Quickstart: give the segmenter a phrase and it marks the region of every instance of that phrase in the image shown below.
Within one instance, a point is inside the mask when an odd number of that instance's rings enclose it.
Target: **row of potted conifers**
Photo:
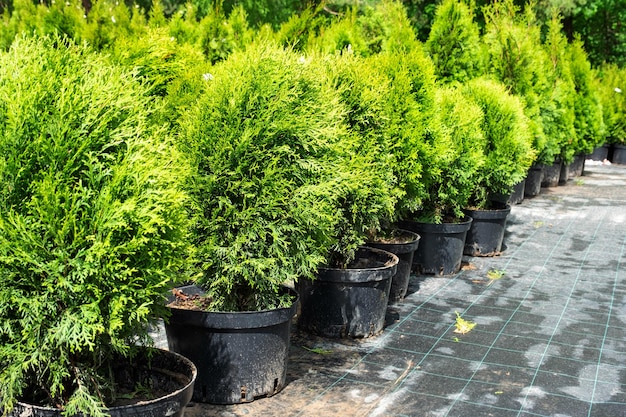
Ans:
[[[393,238],[384,242],[372,241],[358,250],[354,260],[345,268],[320,268],[315,280],[304,280],[295,282],[295,289],[300,298],[288,307],[257,312],[238,312],[224,313],[178,309],[172,295],[172,315],[165,327],[169,348],[190,358],[200,369],[194,392],[194,401],[221,404],[233,404],[250,401],[262,396],[270,396],[281,390],[285,383],[292,320],[297,313],[298,328],[316,335],[333,338],[374,336],[383,331],[388,303],[404,299],[406,295],[412,270],[420,274],[449,275],[459,271],[463,255],[478,256],[493,256],[500,252],[510,205],[502,209],[492,210],[466,210],[467,218],[459,223],[433,225],[429,223],[403,222],[402,227],[414,230],[394,229]],[[179,288],[188,297],[203,293],[202,289],[194,285]]]

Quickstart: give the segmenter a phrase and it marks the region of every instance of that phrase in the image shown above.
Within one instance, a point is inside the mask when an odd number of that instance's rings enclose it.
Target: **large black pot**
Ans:
[[[524,195],[526,197],[534,197],[540,194],[543,177],[543,165],[539,164],[531,166],[527,174],[525,182]]]
[[[152,350],[152,356],[140,355],[135,357],[130,364],[127,359],[122,359],[113,367],[117,383],[131,390],[135,390],[138,383],[171,392],[156,399],[144,401],[135,404],[111,407],[105,411],[112,417],[155,417],[160,416],[182,417],[186,406],[191,399],[197,374],[196,368],[190,360],[178,354],[161,349],[145,348]],[[18,402],[8,416],[13,417],[61,417],[62,410]]]
[[[270,396],[280,391],[285,386],[291,323],[297,308],[297,300],[291,307],[272,310],[253,312],[207,312],[170,308],[172,314],[165,326],[169,349],[178,352],[192,360],[198,368],[198,377],[193,393],[193,401],[220,404],[233,404],[253,401],[257,397]],[[200,288],[192,285],[179,288],[187,295],[199,294],[203,292]]]
[[[592,153],[588,155],[588,159],[590,159],[596,161],[603,161],[609,158],[609,153],[610,145],[606,144],[605,144],[598,147],[596,147]]]
[[[615,164],[619,164],[623,165],[626,164],[626,146],[617,144],[614,144],[612,147],[613,152],[612,153],[612,157],[611,162]]]
[[[446,223],[438,224],[424,223],[406,220],[399,222],[400,227],[418,233],[421,237],[419,246],[414,255],[414,259],[413,263],[416,268],[418,273],[424,274],[447,275],[453,274],[459,271],[461,266],[462,261],[464,244],[467,232],[471,225],[472,219],[468,218],[458,223]]]
[[[362,247],[357,250],[355,260],[345,268],[320,268],[315,280],[303,280],[297,284],[301,299],[301,310],[298,320],[299,327],[306,331],[322,336],[335,338],[348,337],[369,337],[380,333],[384,327],[392,277],[396,273],[399,260],[396,255],[376,248]]]
[[[543,165],[543,177],[541,185],[543,187],[558,187],[561,174],[561,165],[562,165],[561,161],[556,161],[550,165]]]
[[[471,226],[467,234],[463,254],[473,256],[494,256],[500,254],[502,247],[506,224],[507,217],[511,210],[510,204],[504,208],[487,210],[473,210],[467,209],[463,210],[465,214],[473,219]]]
[[[367,246],[384,250],[395,254],[399,260],[396,273],[392,278],[389,299],[391,301],[398,301],[403,299],[406,295],[409,283],[411,268],[413,261],[414,254],[419,245],[420,236],[413,232],[401,229],[395,229],[393,236],[398,238],[398,242],[392,241],[388,242],[378,241],[368,242]]]
[[[569,165],[569,178],[575,178],[583,175],[584,171],[585,161],[585,155],[581,154],[575,155],[573,161]]]
[[[512,192],[509,199],[508,200],[508,204],[521,204],[524,198],[525,190],[525,185],[526,181],[525,179],[521,181],[514,185]]]

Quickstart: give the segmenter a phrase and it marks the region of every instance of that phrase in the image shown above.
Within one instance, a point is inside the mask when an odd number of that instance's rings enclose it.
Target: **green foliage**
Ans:
[[[528,117],[533,138],[533,146],[538,153],[538,162],[551,163],[560,152],[560,145],[556,138],[546,134],[546,124],[551,122],[550,117],[543,118],[545,114],[552,112],[552,86],[547,79],[547,56],[541,47],[541,32],[530,6],[525,8],[525,13],[521,14],[512,0],[504,0],[487,6],[483,9],[486,22],[485,32],[483,39],[489,64],[489,73],[497,80],[507,86],[511,93],[520,97],[524,102],[525,113]]]
[[[313,277],[320,264],[330,262],[331,253],[345,257],[364,241],[365,232],[393,209],[386,188],[371,186],[371,181],[381,181],[376,176],[378,169],[368,153],[360,156],[358,137],[349,133],[344,120],[345,112],[336,91],[326,79],[326,62],[301,58],[293,52],[265,42],[253,45],[214,67],[206,92],[185,119],[181,138],[184,152],[191,160],[195,173],[189,187],[194,199],[194,238],[202,277],[197,280],[212,294],[214,310],[256,310],[272,308],[287,301],[276,296],[283,284],[290,280]]]
[[[188,44],[181,44],[168,34],[167,28],[148,28],[146,35],[132,38],[122,38],[116,42],[111,51],[111,59],[114,63],[126,67],[134,73],[136,77],[149,88],[149,94],[156,100],[162,101],[163,105],[158,107],[158,111],[152,116],[154,120],[165,123],[176,129],[182,115],[201,93],[206,83],[205,76],[209,66],[200,50]]]
[[[417,43],[415,34],[406,15],[406,11],[399,2],[392,0],[385,0],[378,3],[373,7],[366,7],[361,10],[355,7],[349,10],[326,27],[321,27],[319,37],[309,38],[310,45],[308,49],[330,53],[337,51],[347,51],[364,57],[382,52],[407,52],[416,48]]]
[[[614,63],[623,67],[626,62],[626,30],[624,24],[626,20],[626,0],[595,0],[593,1],[579,2],[574,10],[571,20],[572,31],[580,35],[591,62],[597,66],[605,62]]]
[[[419,217],[419,221],[431,223],[454,222],[464,217],[462,209],[467,207],[470,198],[477,185],[479,170],[485,162],[486,139],[482,129],[483,113],[480,107],[469,99],[459,87],[448,86],[437,88],[435,99],[436,113],[431,122],[430,132],[427,138],[428,149],[424,156],[424,176],[422,181],[427,190]]]
[[[446,82],[456,81],[463,82],[481,75],[485,71],[483,67],[479,28],[474,21],[471,7],[462,0],[446,0],[438,6],[435,19],[425,46],[434,63],[438,78]]]
[[[606,143],[612,143],[622,144],[626,143],[626,111],[626,69],[620,68],[614,64],[606,64],[597,69],[594,85],[599,94],[603,113],[603,118],[606,128]]]
[[[479,178],[470,201],[471,207],[482,208],[488,208],[490,196],[497,194],[508,194],[514,185],[524,179],[527,171],[535,159],[536,155],[532,145],[532,138],[529,131],[528,119],[524,112],[523,104],[517,96],[511,95],[503,84],[482,78],[477,78],[464,85],[468,95],[475,101],[482,110],[484,115],[482,126],[486,141],[485,156],[485,163],[480,169],[478,174]]]
[[[179,183],[187,172],[164,130],[149,123],[153,109],[147,90],[130,75],[80,46],[65,45],[59,40],[19,40],[5,53],[0,54],[0,396],[5,412],[26,388],[45,395],[47,405],[64,407],[66,415],[79,410],[94,417],[101,416],[104,403],[114,395],[107,361],[117,354],[132,355],[134,343],[149,343],[147,324],[166,314],[162,298],[179,271],[186,252],[185,233],[187,218],[184,208],[185,198]]]
[[[569,63],[575,88],[575,97],[573,101],[574,120],[574,124],[578,137],[576,142],[573,147],[574,154],[590,154],[599,145],[604,144],[605,132],[605,128],[602,111],[602,107],[599,94],[594,81],[594,74],[580,40],[574,40],[569,46],[568,50],[569,54]],[[626,116],[623,112],[622,117]]]

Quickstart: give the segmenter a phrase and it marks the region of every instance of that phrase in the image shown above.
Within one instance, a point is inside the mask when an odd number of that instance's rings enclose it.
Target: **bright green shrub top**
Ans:
[[[213,69],[207,90],[183,123],[182,145],[196,171],[189,189],[194,198],[195,221],[194,236],[201,276],[198,280],[213,296],[213,308],[222,311],[256,310],[272,308],[290,301],[276,297],[282,285],[289,280],[312,278],[320,264],[339,262],[337,258],[348,257],[364,239],[365,233],[393,210],[393,203],[385,187],[378,187],[378,167],[368,152],[359,153],[358,137],[348,132],[345,120],[346,114],[337,92],[327,80],[325,62],[309,59],[269,43],[252,44],[245,52],[236,53]]]
[[[465,91],[482,110],[484,116],[482,126],[486,141],[485,156],[485,161],[478,173],[478,182],[471,197],[469,202],[472,207],[481,208],[488,208],[490,197],[497,194],[508,194],[514,185],[524,179],[529,168],[537,156],[532,146],[532,137],[529,130],[527,117],[524,112],[523,104],[519,98],[509,93],[503,84],[483,78],[477,78],[464,85]]]
[[[437,8],[436,14],[425,47],[434,63],[437,77],[445,82],[457,81],[463,82],[483,74],[484,70],[482,60],[481,40],[478,25],[474,22],[473,9],[463,0],[445,0]]]
[[[129,74],[79,46],[65,46],[61,40],[16,40],[8,52],[0,54],[0,395],[2,406],[9,407],[27,385],[48,394],[49,406],[62,405],[69,416],[80,412],[99,417],[103,402],[115,395],[106,361],[115,353],[132,354],[131,344],[149,341],[147,325],[166,313],[162,300],[185,258],[186,201],[177,181],[186,175],[166,132],[150,124],[152,109],[147,90]]]
[[[622,144],[626,143],[626,102],[626,69],[620,68],[614,64],[605,64],[596,70],[595,85],[596,89],[599,93],[603,114],[603,118],[606,128],[606,142],[611,143]]]
[[[340,92],[341,101],[347,107],[346,120],[350,131],[357,135],[360,153],[369,155],[381,169],[380,173],[381,181],[377,186],[389,188],[396,203],[395,210],[387,222],[391,222],[405,213],[413,211],[420,207],[425,192],[421,184],[421,162],[419,158],[419,147],[423,145],[424,127],[420,121],[424,119],[412,93],[412,79],[401,55],[388,53],[382,53],[363,58],[350,54],[328,57],[328,67],[332,68],[330,76],[335,89]]]

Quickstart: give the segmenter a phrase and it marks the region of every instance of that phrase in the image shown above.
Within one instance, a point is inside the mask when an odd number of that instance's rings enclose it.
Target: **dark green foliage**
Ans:
[[[177,42],[175,38],[168,35],[167,28],[147,28],[146,35],[130,38],[122,38],[112,47],[111,59],[114,63],[126,67],[133,72],[138,79],[148,87],[150,96],[155,100],[161,100],[163,104],[153,116],[154,121],[167,123],[172,128],[176,128],[182,115],[199,96],[206,84],[205,75],[210,66],[206,61],[201,51],[191,45]]]
[[[446,82],[456,81],[463,82],[483,74],[481,43],[478,25],[474,22],[472,8],[463,0],[446,0],[437,7],[437,13],[425,46],[434,63],[438,78]]]
[[[508,194],[514,185],[524,179],[529,168],[535,159],[536,155],[532,147],[532,139],[528,126],[528,119],[524,113],[523,105],[519,98],[508,93],[503,84],[482,78],[477,78],[467,83],[464,87],[467,93],[482,110],[484,116],[482,126],[486,141],[485,153],[485,161],[478,173],[478,181],[470,200],[470,206],[478,208],[488,208],[490,197],[497,194]]]
[[[393,0],[384,0],[372,7],[365,7],[364,9],[352,8],[325,27],[319,28],[319,35],[315,38],[309,38],[309,49],[332,54],[337,51],[345,51],[363,56],[367,56],[383,52],[408,52],[416,48],[417,42],[415,34],[406,15],[405,11],[401,4]]]
[[[166,313],[162,299],[182,264],[185,254],[186,202],[179,183],[187,173],[168,139],[167,132],[150,124],[152,108],[147,90],[131,76],[81,47],[63,45],[61,39],[16,41],[9,52],[0,54],[0,390],[3,407],[10,407],[27,386],[41,395],[47,405],[64,407],[66,415],[75,415],[79,410],[93,417],[102,415],[103,402],[115,397],[107,363],[115,354],[132,355],[134,343],[149,343],[147,325]]]

